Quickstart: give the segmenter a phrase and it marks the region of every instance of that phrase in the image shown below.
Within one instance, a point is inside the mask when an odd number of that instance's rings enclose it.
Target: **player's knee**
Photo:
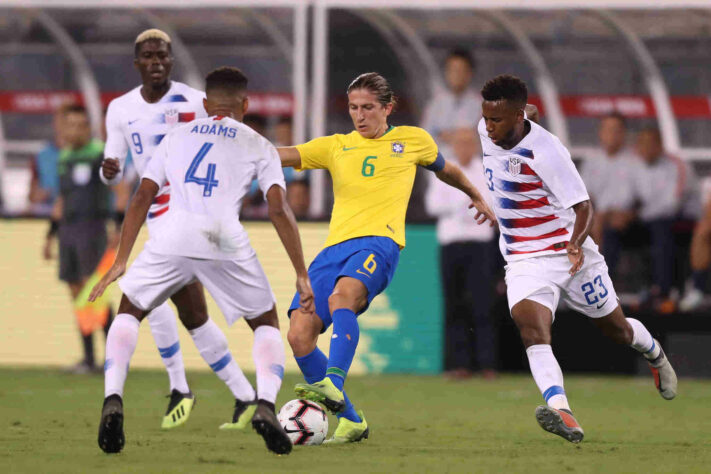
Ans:
[[[328,297],[329,311],[332,313],[338,309],[349,309],[354,312],[358,312],[364,307],[367,302],[366,298],[356,295],[340,292],[334,292]]]
[[[523,343],[526,348],[533,345],[547,344],[551,344],[550,336],[549,332],[540,327],[534,326],[524,326],[519,328],[520,336]]]
[[[606,332],[606,335],[617,344],[628,345],[632,344],[634,333],[632,326],[628,322],[624,321],[624,324],[609,327]]]
[[[182,309],[178,306],[178,314],[179,318],[186,329],[191,330],[195,329],[202,326],[206,323],[208,319],[208,315],[206,311],[197,311],[193,309]]]
[[[294,355],[298,357],[307,355],[315,349],[318,337],[318,333],[314,336],[313,328],[311,328],[303,324],[291,324],[287,333],[287,339]]]

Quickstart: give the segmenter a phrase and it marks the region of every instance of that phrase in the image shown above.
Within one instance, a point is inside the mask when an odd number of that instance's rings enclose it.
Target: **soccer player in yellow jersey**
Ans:
[[[326,442],[339,443],[357,442],[368,437],[369,430],[362,411],[357,413],[343,391],[345,379],[355,353],[359,337],[357,316],[365,311],[373,298],[385,289],[393,277],[401,249],[405,247],[405,217],[417,166],[422,166],[436,173],[438,178],[468,194],[478,212],[475,218],[480,225],[488,220],[494,226],[495,217],[481,195],[455,164],[445,161],[431,136],[421,128],[407,126],[389,127],[387,120],[393,109],[395,99],[387,80],[375,72],[359,75],[348,87],[348,106],[355,130],[348,134],[338,134],[315,139],[305,144],[278,149],[283,166],[299,169],[327,169],[332,177],[335,200],[325,248],[315,258],[308,270],[314,292],[316,313],[307,313],[299,308],[298,292],[289,310],[290,324],[288,339],[307,384],[297,384],[296,391],[299,396],[322,403],[340,418],[335,434]],[[318,337],[333,323],[334,327],[328,359],[316,345]]]

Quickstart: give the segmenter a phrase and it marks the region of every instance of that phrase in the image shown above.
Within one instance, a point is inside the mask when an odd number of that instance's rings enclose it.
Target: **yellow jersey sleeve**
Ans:
[[[428,132],[421,128],[413,127],[413,131],[417,139],[417,147],[418,149],[416,154],[417,158],[416,164],[422,166],[428,166],[433,164],[437,158],[439,152],[438,147],[434,140]]]
[[[334,135],[316,138],[306,143],[298,145],[295,148],[299,151],[301,159],[301,167],[296,170],[312,169],[328,169],[334,152],[333,154],[334,147],[338,144],[338,138]]]

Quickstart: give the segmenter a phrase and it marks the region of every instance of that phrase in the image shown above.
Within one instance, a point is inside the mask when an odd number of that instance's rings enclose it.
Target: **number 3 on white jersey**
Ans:
[[[210,162],[208,165],[207,173],[205,177],[199,177],[195,175],[201,162],[213,146],[213,143],[207,142],[202,145],[202,146],[192,161],[185,175],[185,183],[195,183],[204,187],[203,194],[204,197],[210,197],[212,194],[212,188],[219,186],[219,181],[215,178],[216,164]]]

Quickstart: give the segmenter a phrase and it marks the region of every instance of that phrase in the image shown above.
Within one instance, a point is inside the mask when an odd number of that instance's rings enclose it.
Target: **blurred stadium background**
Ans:
[[[667,150],[689,162],[701,177],[708,175],[711,161],[711,6],[708,1],[682,0],[519,1],[499,0],[258,0],[103,0],[3,0],[0,4],[0,229],[2,297],[0,307],[4,329],[0,334],[0,365],[67,365],[79,358],[80,346],[67,291],[57,279],[56,261],[46,262],[41,258],[48,208],[29,204],[28,198],[34,157],[52,137],[52,113],[68,99],[86,104],[95,136],[100,138],[103,112],[109,101],[140,83],[132,64],[134,37],[145,28],[158,27],[171,34],[176,63],[172,77],[200,89],[205,72],[222,65],[239,66],[250,79],[250,113],[271,139],[283,118],[292,118],[291,143],[326,134],[351,130],[345,98],[345,85],[358,73],[374,70],[389,78],[401,101],[392,124],[418,124],[432,92],[444,87],[442,64],[451,48],[466,48],[476,57],[474,84],[477,91],[486,79],[500,73],[514,73],[528,82],[534,103],[542,110],[542,123],[566,143],[580,164],[596,151],[599,118],[616,110],[628,118],[631,131],[658,125]],[[416,189],[409,215],[408,246],[393,284],[360,321],[364,328],[354,371],[439,373],[442,369],[443,323],[434,220],[424,212],[421,189]],[[640,316],[661,340],[684,375],[711,375],[706,349],[711,341],[711,320],[701,313],[659,315],[651,311]],[[582,317],[560,313],[554,338],[564,369],[637,373],[641,369],[633,355],[611,346],[602,359],[589,360],[581,346],[604,344],[593,331],[584,341],[568,339],[565,335],[591,328]],[[256,213],[247,228],[275,290],[282,315],[290,301],[294,278],[274,231]],[[326,173],[310,174],[310,205],[302,229],[308,260],[317,254],[325,238],[332,197]],[[495,306],[500,370],[525,370],[527,366],[503,300]],[[644,285],[646,253],[633,249],[624,255],[617,283],[630,302]],[[244,368],[251,368],[251,332],[240,322],[227,332],[238,361]],[[133,367],[162,366],[147,327],[143,327]],[[205,367],[185,332],[182,343],[188,369]],[[677,247],[678,282],[688,277],[688,240]],[[225,325],[211,301],[212,314],[224,329]]]

